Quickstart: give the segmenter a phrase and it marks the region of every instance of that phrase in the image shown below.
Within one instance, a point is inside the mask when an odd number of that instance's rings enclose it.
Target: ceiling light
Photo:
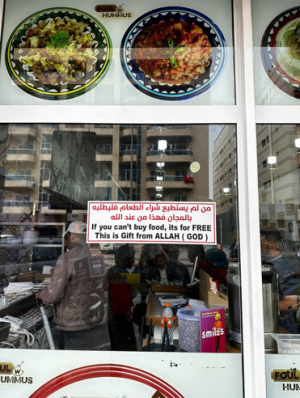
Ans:
[[[160,150],[164,151],[167,147],[167,141],[165,140],[159,140],[158,143],[158,150]]]
[[[273,155],[270,155],[269,157],[268,155],[267,162],[269,165],[272,165],[276,164],[277,160],[277,157]]]

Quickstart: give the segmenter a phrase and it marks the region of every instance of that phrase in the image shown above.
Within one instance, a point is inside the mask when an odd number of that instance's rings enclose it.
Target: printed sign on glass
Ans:
[[[170,243],[174,242],[178,244],[196,244],[203,243],[212,245],[216,243],[216,220],[215,203],[211,202],[186,202],[182,203],[174,202],[111,202],[88,202],[88,228],[87,243],[104,242],[108,242],[123,243],[125,239],[129,243]]]

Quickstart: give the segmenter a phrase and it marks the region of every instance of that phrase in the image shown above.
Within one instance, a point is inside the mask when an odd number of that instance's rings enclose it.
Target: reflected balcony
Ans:
[[[50,169],[41,169],[42,185],[42,187],[48,189],[50,186]]]
[[[35,185],[35,178],[32,176],[26,176],[11,174],[7,174],[5,177],[5,188],[21,188],[34,189]]]
[[[7,201],[5,200],[1,202],[2,210],[3,213],[24,213],[31,212],[33,209],[33,202],[27,201]]]
[[[165,128],[153,127],[155,128],[148,127],[147,130],[146,134],[147,138],[159,138],[182,137],[187,137],[190,139],[194,138],[193,137],[193,132],[192,127],[186,126],[187,125],[183,125],[181,126],[170,126],[167,128],[163,127]]]
[[[113,128],[115,127],[113,125],[109,125],[93,124],[95,125],[91,126],[91,131],[95,132],[97,135],[98,136],[103,136],[101,137],[108,136],[112,136],[118,132],[118,127]]]
[[[15,124],[10,124],[9,127],[9,135],[18,136],[30,136],[36,138],[37,132],[37,126],[33,124],[19,124],[21,125]]]
[[[53,209],[49,208],[47,204],[43,204],[41,208],[41,212],[42,214],[51,215],[64,215],[68,212],[67,211],[66,209]]]
[[[40,160],[43,161],[51,161],[52,153],[52,145],[50,144],[42,144],[41,147],[40,156]]]
[[[101,162],[99,161],[103,162],[106,161],[111,162],[113,161],[112,148],[112,147],[108,148],[101,148],[96,149],[96,161]]]
[[[8,161],[12,162],[17,161],[34,162],[36,157],[36,153],[33,149],[25,148],[9,148],[7,152],[7,161]]]
[[[97,188],[108,188],[112,186],[112,183],[111,174],[109,171],[108,173],[104,173],[96,174],[95,179],[94,187]]]
[[[120,170],[118,183],[120,188],[125,189],[130,189],[131,184],[130,179],[130,170]],[[137,177],[133,176],[132,181],[132,189],[135,190],[136,190],[137,187],[136,178]]]
[[[185,183],[184,181],[184,177],[178,176],[149,176],[147,177],[146,178],[146,189],[154,189],[158,186],[160,186],[164,188],[165,189],[185,189],[189,190],[193,189],[194,184],[190,183]]]
[[[89,132],[90,128],[89,130],[90,125],[88,124],[82,124],[78,123],[74,124],[69,123],[67,124],[60,124],[59,127],[60,130],[71,131],[84,131]]]
[[[120,155],[120,163],[129,163],[131,162],[131,158],[132,156],[132,161],[135,162],[137,161],[137,153],[136,149],[131,150],[133,151],[129,150],[121,151],[119,155]]]
[[[137,135],[137,128],[135,127],[130,128],[132,127],[125,127],[120,130],[120,137],[122,138],[127,137],[131,137],[132,134],[133,136],[133,138],[136,139]]]
[[[56,131],[60,129],[59,124],[47,123],[49,124],[44,123],[46,124],[42,124],[41,129],[41,134],[44,136],[52,136],[54,131]]]
[[[119,180],[119,182],[118,183],[120,188],[125,189],[130,189],[130,181],[124,180]],[[134,181],[132,181],[132,189],[135,190],[136,190],[137,186],[137,183]]]
[[[162,162],[185,163],[189,163],[193,162],[193,151],[189,149],[175,149],[177,150],[166,149],[165,151],[159,150],[150,150],[146,152],[146,163]]]

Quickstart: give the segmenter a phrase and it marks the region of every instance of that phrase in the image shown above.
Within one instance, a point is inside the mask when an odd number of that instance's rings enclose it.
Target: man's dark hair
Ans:
[[[64,240],[65,240],[72,234],[68,231],[67,231],[64,236]]]
[[[268,227],[261,229],[260,233],[265,236],[265,238],[269,241],[275,242],[282,239],[281,238],[280,232],[278,229],[271,227]]]

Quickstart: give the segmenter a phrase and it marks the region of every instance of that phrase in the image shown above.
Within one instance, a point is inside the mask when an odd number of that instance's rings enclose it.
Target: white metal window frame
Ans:
[[[257,167],[256,124],[280,124],[289,123],[300,124],[300,114],[297,106],[255,106],[254,83],[252,23],[251,0],[233,0],[234,41],[236,102],[235,106],[151,106],[98,106],[88,105],[76,106],[72,105],[56,106],[18,106],[12,105],[0,106],[0,123],[57,123],[128,124],[182,124],[186,122],[190,124],[235,124],[237,128],[237,135],[239,215],[242,280],[241,301],[242,299],[243,349],[244,398],[266,398],[264,341],[263,324],[262,288],[260,261],[259,210]],[[5,0],[0,0],[0,35],[2,31],[3,17]],[[20,4],[25,5],[27,0],[23,0]],[[80,108],[81,112],[76,112],[76,108]]]

